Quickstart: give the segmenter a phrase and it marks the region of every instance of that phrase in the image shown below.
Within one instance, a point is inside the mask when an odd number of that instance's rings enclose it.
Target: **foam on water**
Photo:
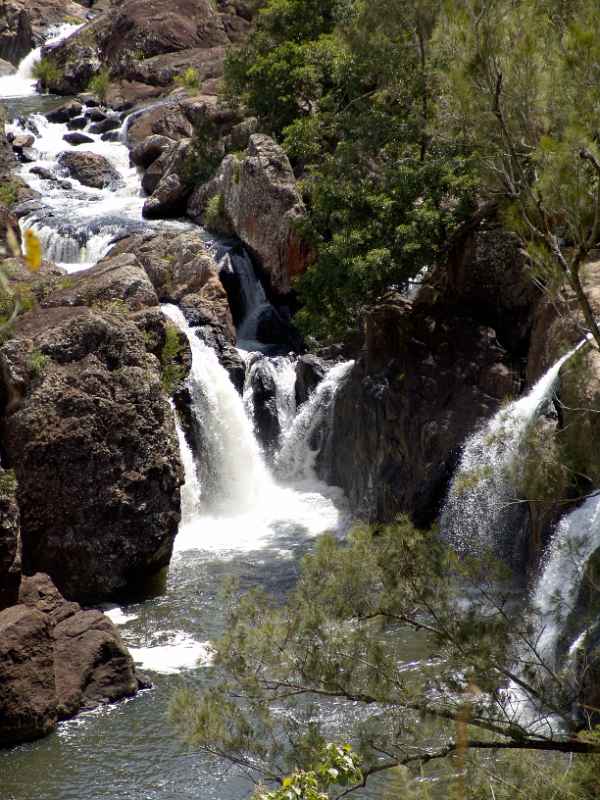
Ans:
[[[186,670],[190,670],[200,666],[205,666],[209,665],[214,655],[214,651],[209,642],[197,642],[193,638],[182,633],[174,633],[166,643],[142,647],[128,647],[136,665],[143,669],[162,674],[173,674]]]

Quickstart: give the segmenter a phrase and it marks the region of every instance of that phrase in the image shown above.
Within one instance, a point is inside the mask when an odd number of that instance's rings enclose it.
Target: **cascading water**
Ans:
[[[296,375],[294,358],[286,356],[279,356],[267,358],[255,353],[246,353],[242,351],[245,357],[247,368],[243,396],[244,407],[247,415],[256,425],[255,412],[255,401],[256,383],[261,381],[260,372],[266,371],[273,388],[273,401],[277,417],[280,444],[293,424],[296,414],[296,397],[295,393]]]
[[[521,443],[530,426],[554,392],[561,367],[579,348],[575,348],[561,358],[545,373],[525,396],[503,408],[466,441],[441,517],[441,528],[457,551],[479,554],[491,551],[504,556],[504,546],[507,535],[515,539],[522,522],[523,508],[515,502],[516,493],[510,474]]]
[[[316,458],[324,445],[324,439],[331,428],[329,416],[332,410],[336,393],[353,366],[355,361],[348,361],[337,365],[330,369],[313,394],[300,410],[284,438],[282,446],[276,460],[276,472],[283,478],[300,480],[313,478]]]
[[[15,74],[0,77],[0,98],[4,99],[30,96],[35,94],[37,81],[34,75],[34,68],[41,58],[42,45],[32,51],[21,60]],[[63,24],[49,29],[44,44],[48,45],[57,43],[67,38],[82,26],[81,25]]]

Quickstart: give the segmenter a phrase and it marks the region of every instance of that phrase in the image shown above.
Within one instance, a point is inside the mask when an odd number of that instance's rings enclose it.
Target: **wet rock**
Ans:
[[[36,310],[22,316],[0,351],[4,409],[3,450],[17,477],[25,571],[45,571],[68,598],[86,600],[115,597],[138,587],[168,564],[179,521],[179,487],[183,479],[172,413],[162,391],[158,358],[147,350],[152,346],[145,334],[148,315],[156,315],[157,330],[162,330],[162,316],[157,305],[132,313],[145,296],[152,299],[144,272],[127,264],[116,271],[115,288],[111,291],[107,264],[57,290],[65,304],[85,300],[90,306],[61,306]],[[124,270],[130,276],[125,302],[122,298]],[[86,279],[93,283],[95,293],[85,289]],[[140,329],[135,320],[142,313],[145,323]],[[52,293],[43,302],[52,305]],[[160,341],[153,350],[160,352]]]
[[[29,134],[22,134],[18,135],[15,135],[11,137],[10,141],[14,151],[18,153],[34,144],[35,139],[33,135]]]
[[[21,544],[19,511],[16,496],[16,480],[12,472],[0,468],[0,610],[14,604],[17,600],[21,575]]]
[[[56,180],[56,176],[50,169],[40,166],[35,166],[30,169],[31,174],[35,174],[45,180]]]
[[[0,77],[8,76],[15,74],[17,70],[15,66],[7,61],[0,59]]]
[[[85,114],[86,117],[93,122],[99,122],[104,121],[107,117],[106,113],[99,106],[93,106],[88,109],[86,109]]]
[[[120,130],[114,130],[101,135],[101,140],[109,142],[116,142],[120,141]]]
[[[67,170],[70,176],[85,185],[93,188],[102,189],[119,183],[121,179],[117,171],[106,158],[98,154],[89,152],[71,152],[67,151],[60,154],[58,158],[58,163]]]
[[[79,132],[73,132],[64,135],[63,140],[72,145],[78,146],[77,145],[93,143],[94,140],[90,137],[86,135]]]
[[[52,123],[65,123],[72,119],[81,115],[82,111],[82,106],[79,102],[72,100],[45,114],[47,120]]]
[[[68,121],[67,126],[69,129],[75,131],[84,129],[88,123],[88,121],[85,116],[81,115],[72,118]]]
[[[57,723],[54,672],[54,649],[50,624],[46,615],[24,605],[14,605],[0,612],[0,748],[38,738],[51,732]]]
[[[121,127],[121,123],[119,119],[114,117],[108,117],[103,120],[90,125],[89,132],[93,134],[103,134],[117,129]]]
[[[131,150],[130,157],[133,164],[141,167],[146,170],[166,151],[174,144],[173,140],[161,135],[153,134],[144,139]]]
[[[365,348],[354,368],[337,393],[328,446],[318,459],[317,466],[321,477],[344,488],[354,510],[372,519],[389,520],[399,513],[410,513],[417,525],[430,526],[437,516],[461,446],[467,436],[485,419],[495,412],[507,395],[519,394],[520,386],[519,376],[512,367],[511,358],[499,345],[493,329],[483,326],[468,316],[460,316],[444,302],[412,304],[401,296],[391,295],[370,311],[365,323]]]
[[[311,258],[310,248],[304,243],[297,231],[297,224],[305,216],[305,208],[297,186],[290,163],[282,149],[269,137],[255,133],[250,139],[247,155],[240,159],[235,155],[227,156],[213,179],[195,190],[188,203],[188,215],[199,224],[209,225],[218,232],[237,235],[258,260],[269,279],[274,292],[284,295],[290,291],[292,278],[304,272]],[[213,213],[207,218],[206,212],[210,202],[218,202],[220,211],[217,219]]]
[[[323,360],[311,354],[299,356],[296,363],[296,381],[295,390],[297,407],[306,402],[324,377],[327,370],[327,365]]]
[[[255,432],[266,453],[272,456],[277,448],[281,433],[277,404],[277,388],[273,372],[267,360],[260,358],[251,368],[250,387],[253,398],[253,415]]]
[[[22,149],[18,156],[19,161],[23,163],[33,163],[39,160],[39,155],[38,151],[31,147],[27,147]]]
[[[292,325],[290,321],[286,320],[274,306],[267,306],[260,313],[258,317],[256,329],[256,336],[259,342],[277,345],[286,352],[302,352],[304,348],[303,340],[297,329]]]

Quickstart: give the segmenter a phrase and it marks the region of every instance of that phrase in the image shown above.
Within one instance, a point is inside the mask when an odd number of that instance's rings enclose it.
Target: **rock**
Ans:
[[[34,143],[35,139],[33,135],[29,134],[14,135],[11,140],[11,144],[13,148],[16,152],[20,152],[25,148],[31,147]]]
[[[307,401],[325,375],[327,370],[327,366],[323,360],[310,354],[299,356],[296,362],[296,382],[295,386],[296,402],[298,407]]]
[[[276,452],[281,434],[281,430],[277,405],[277,388],[272,368],[268,360],[260,357],[250,367],[250,384],[253,400],[253,415],[255,432],[266,453],[271,456]]]
[[[507,395],[519,394],[520,379],[511,367],[511,358],[498,344],[494,331],[467,316],[457,316],[441,297],[438,303],[413,305],[404,298],[391,294],[370,311],[365,324],[365,348],[355,366],[337,393],[328,444],[318,458],[317,469],[322,478],[345,489],[353,510],[370,519],[389,520],[399,513],[410,513],[416,524],[429,527],[437,518],[462,442],[479,424],[494,413]]]
[[[191,192],[191,186],[189,176],[189,161],[191,153],[190,140],[182,140],[171,147],[150,165],[149,170],[145,173],[142,183],[145,190],[152,188],[152,195],[144,204],[142,213],[145,218],[160,218],[181,215],[185,213],[188,198]]]
[[[193,134],[193,127],[178,103],[161,103],[161,104],[147,109],[136,115],[131,120],[127,128],[127,141],[130,147],[134,147],[149,136],[153,134],[164,136],[174,141],[178,141],[182,139],[189,139]]]
[[[53,730],[57,722],[54,673],[54,650],[50,624],[47,616],[36,610],[23,605],[14,605],[0,612],[0,747],[4,747],[44,736]]]
[[[96,28],[100,20],[87,23],[75,33],[60,43],[52,46],[45,46],[42,50],[42,56],[48,60],[56,68],[50,80],[45,81],[44,88],[53,93],[65,95],[76,95],[86,89],[90,82],[103,68],[97,37]]]
[[[106,113],[99,106],[93,106],[87,109],[86,107],[85,116],[93,122],[99,122],[104,121],[107,117]]]
[[[146,334],[149,316],[155,316],[156,331],[164,331],[161,312],[156,305],[131,313],[146,298],[155,302],[144,272],[130,263],[117,268],[114,262],[77,277],[75,285],[57,290],[64,303],[84,301],[92,306],[61,306],[37,309],[22,316],[0,349],[4,410],[3,451],[17,473],[24,570],[47,572],[67,598],[86,600],[117,597],[140,586],[168,564],[179,521],[179,487],[183,479],[172,413],[161,389],[159,361],[147,348],[160,353],[161,341],[152,345]],[[43,302],[53,305],[52,292]],[[124,274],[129,275],[129,287],[125,286]],[[113,268],[114,289],[109,285]],[[85,288],[88,280],[94,289]]]
[[[12,75],[16,73],[16,67],[12,64],[7,61],[0,59],[0,77]]]
[[[106,158],[98,154],[89,152],[73,152],[67,151],[60,154],[58,158],[58,163],[67,170],[70,176],[85,185],[93,188],[102,189],[119,183],[121,179],[117,171]]]
[[[213,325],[202,325],[202,315],[198,315],[195,308],[191,308],[182,304],[182,309],[190,325],[201,325],[195,329],[196,335],[217,353],[220,362],[227,372],[236,390],[242,395],[244,389],[246,370],[246,364],[237,349]]]
[[[68,121],[67,126],[70,130],[82,130],[87,126],[88,122],[85,116],[81,115],[72,118]]]
[[[18,594],[18,603],[0,612],[0,747],[36,739],[52,731],[58,720],[70,717],[79,711],[134,695],[140,686],[131,657],[112,622],[100,611],[85,611],[76,603],[66,601],[47,575],[38,573],[30,577],[23,577]]]
[[[188,203],[188,214],[194,221],[224,233],[233,233],[239,237],[257,259],[268,277],[274,292],[283,296],[291,291],[291,279],[303,273],[311,260],[310,248],[302,240],[297,231],[297,224],[305,216],[305,208],[297,186],[290,163],[282,149],[269,137],[255,133],[250,139],[247,155],[240,160],[234,155],[226,157],[214,178],[194,191]],[[219,204],[219,215],[206,214],[210,202]]]
[[[93,134],[101,134],[121,128],[121,123],[119,119],[114,117],[108,117],[108,118],[90,125],[89,132]]]
[[[63,140],[72,145],[77,145],[93,143],[94,140],[90,137],[84,134],[77,132],[73,132],[64,135]]]
[[[70,120],[81,115],[83,109],[81,103],[74,100],[72,100],[51,111],[46,113],[46,119],[52,123],[66,123]]]
[[[101,141],[116,142],[120,141],[120,132],[117,130],[105,133],[101,135]]]
[[[22,150],[18,156],[19,161],[23,163],[34,163],[39,160],[39,155],[38,151],[31,147],[27,147],[22,149]]]
[[[2,6],[0,17],[0,58],[4,61],[8,61],[16,67],[22,59],[26,55],[34,48],[33,32],[31,22],[31,18],[23,4],[15,0],[6,0]]]
[[[205,93],[210,80],[222,78],[226,51],[223,45],[209,48],[197,48],[161,54],[128,65],[127,72],[128,76],[145,85],[151,85],[160,91],[161,87],[170,87],[176,79],[188,69],[194,69],[197,76],[200,92]]]
[[[134,695],[139,688],[133,661],[113,623],[100,611],[84,610],[76,603],[66,601],[58,591],[47,575],[38,573],[32,577],[23,578],[19,597],[20,603],[47,615],[51,626],[54,643],[54,672],[57,713],[60,720],[71,717],[81,709],[88,709]]]
[[[123,254],[105,258],[83,273],[70,276],[67,288],[57,289],[42,301],[45,307],[76,306],[97,304],[109,308],[111,303],[122,304],[132,311],[138,311],[144,308],[158,305],[157,295],[147,274],[133,254]]]
[[[105,93],[105,100],[110,107],[117,111],[125,111],[160,96],[162,92],[160,87],[152,86],[147,85],[138,81],[124,80],[111,81]]]
[[[165,146],[158,158],[154,159],[144,173],[142,180],[142,188],[148,195],[152,195],[157,188],[167,171],[169,165],[172,161],[176,151],[177,143],[167,138],[167,141],[172,142],[169,146]],[[166,137],[161,137],[161,139],[166,139]]]
[[[37,175],[43,179],[46,180],[56,181],[56,177],[53,172],[49,169],[41,166],[35,166],[30,169],[30,173]]]
[[[131,150],[130,157],[132,163],[137,166],[141,167],[145,170],[174,144],[173,140],[161,135],[156,134],[152,134],[143,140]]]
[[[2,469],[0,473],[0,610],[12,605],[17,602],[21,573],[21,544],[19,511],[16,499],[16,481],[13,473]]]
[[[304,345],[302,337],[294,326],[289,321],[285,320],[279,311],[274,306],[266,306],[260,313],[258,317],[256,331],[256,337],[258,341],[267,344],[273,344],[279,346],[285,352],[294,352],[298,353],[304,351]]]
[[[161,302],[171,302],[181,306],[190,324],[210,326],[229,343],[235,344],[235,330],[226,293],[219,278],[219,268],[199,233],[192,231],[181,232],[166,231],[159,233],[142,234],[122,239],[110,252],[110,257],[128,253],[133,254],[144,268]]]

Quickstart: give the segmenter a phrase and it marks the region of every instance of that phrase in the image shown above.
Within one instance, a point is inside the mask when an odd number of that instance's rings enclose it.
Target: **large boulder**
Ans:
[[[296,373],[295,391],[296,403],[298,407],[307,401],[318,385],[323,379],[327,371],[327,364],[321,359],[311,354],[308,354],[300,356],[297,360],[295,369]]]
[[[111,251],[111,256],[128,253],[134,254],[145,270],[161,302],[170,302],[180,305],[190,324],[197,326],[209,326],[231,343],[235,344],[235,331],[227,296],[219,277],[219,268],[200,234],[194,231],[165,231],[160,233],[138,234],[124,239],[117,243]]]
[[[77,180],[84,185],[94,188],[101,189],[120,184],[121,179],[119,173],[106,158],[97,153],[87,152],[65,151],[59,155],[58,162],[65,170],[69,176]]]
[[[403,297],[391,295],[372,309],[365,322],[365,348],[350,374],[337,392],[330,436],[317,464],[321,477],[344,488],[354,509],[371,518],[389,520],[399,513],[410,513],[417,524],[428,526],[436,519],[461,446],[468,434],[498,409],[504,398],[519,391],[520,380],[511,367],[511,357],[499,346],[494,330],[466,316],[458,316],[443,303],[413,305]]]
[[[250,139],[247,154],[240,158],[235,155],[226,156],[213,180],[196,188],[189,200],[188,214],[194,221],[218,232],[237,235],[254,255],[267,275],[274,292],[283,296],[290,291],[292,279],[306,270],[311,258],[311,251],[298,232],[298,224],[305,215],[305,208],[289,160],[280,146],[267,136],[255,133]]]
[[[180,517],[179,487],[183,479],[172,412],[162,390],[159,355],[165,339],[163,319],[145,271],[124,259],[117,265],[102,264],[75,279],[73,286],[57,289],[61,305],[31,311],[21,317],[0,349],[1,393],[3,412],[2,444],[8,465],[13,466],[17,478],[25,572],[46,571],[68,598],[86,600],[119,596],[135,589],[168,564]],[[42,301],[53,306],[52,292]],[[110,289],[111,274],[118,291]]]
[[[89,709],[134,695],[145,683],[136,675],[133,661],[113,623],[102,612],[82,609],[77,603],[65,600],[47,575],[39,573],[31,577],[23,577],[16,603],[0,613],[0,748],[39,738],[52,731],[59,720],[71,717],[82,709]]]
[[[54,672],[54,648],[51,626],[47,616],[36,609],[23,605],[14,605],[0,612],[0,748],[38,738],[52,731],[56,724],[57,718]]]
[[[145,201],[142,213],[145,218],[162,218],[172,216],[182,216],[185,212],[188,198],[191,193],[191,186],[188,173],[191,153],[191,140],[182,140],[164,153],[151,165],[150,170],[158,166],[161,173],[150,197]],[[148,186],[146,179],[150,172],[146,172],[144,179],[144,189]]]
[[[152,105],[142,111],[133,113],[128,121],[126,133],[129,146],[134,148],[151,135],[158,135],[163,136],[173,141],[178,141],[182,139],[189,139],[193,133],[193,125],[183,111],[177,101],[167,101],[156,105]]]

